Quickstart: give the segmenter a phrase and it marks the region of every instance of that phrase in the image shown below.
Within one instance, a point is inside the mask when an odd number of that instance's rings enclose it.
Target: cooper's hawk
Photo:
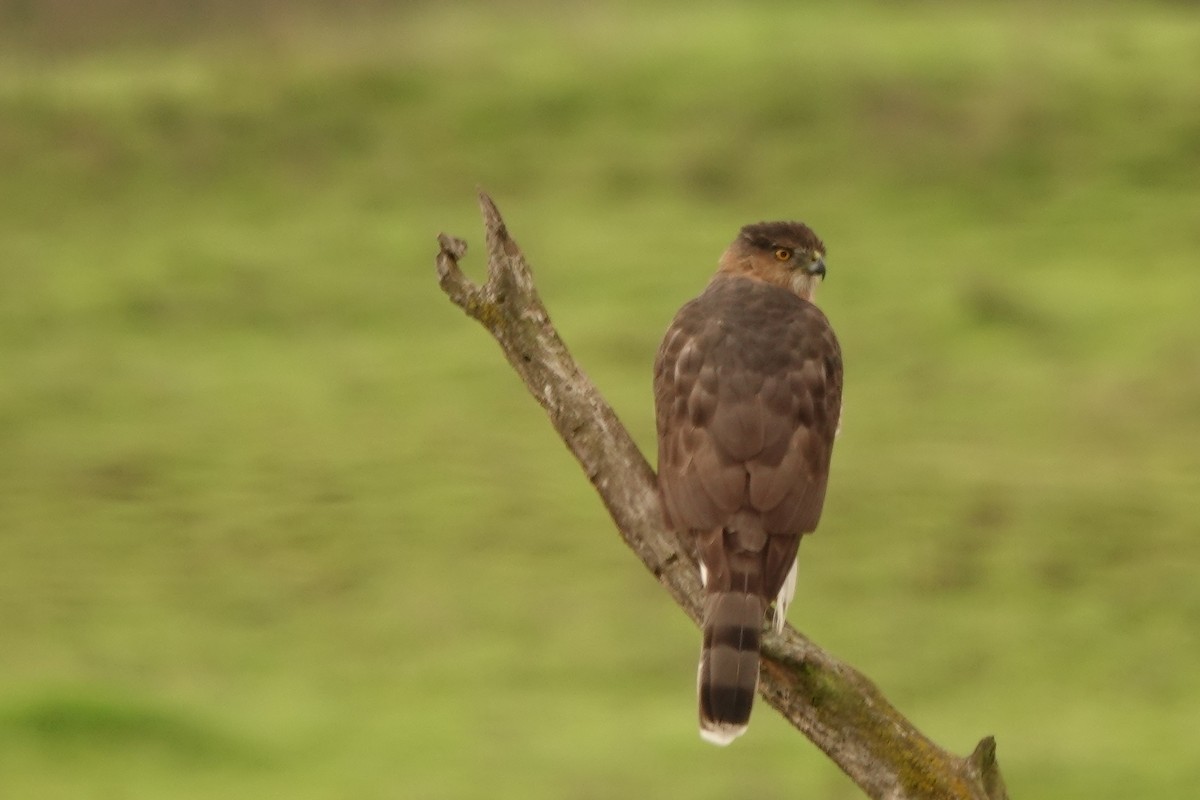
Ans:
[[[815,289],[825,275],[825,246],[807,225],[791,221],[746,225],[720,259],[719,268],[704,293],[682,307],[666,333],[656,358],[654,383],[658,436],[658,479],[668,524],[694,542],[705,588],[703,643],[698,679],[700,734],[706,740],[724,746],[746,730],[758,679],[760,634],[771,602],[773,626],[780,631],[795,587],[795,562],[800,537],[816,528],[823,505],[833,443],[840,419],[842,363],[839,345],[825,315],[813,303]]]

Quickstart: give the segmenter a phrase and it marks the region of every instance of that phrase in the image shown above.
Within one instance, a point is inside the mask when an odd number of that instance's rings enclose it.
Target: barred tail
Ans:
[[[702,652],[699,666],[698,685],[700,725],[700,736],[715,745],[727,745],[746,730],[758,682],[760,637],[766,609],[763,598],[757,594],[735,591],[711,592],[706,599]]]

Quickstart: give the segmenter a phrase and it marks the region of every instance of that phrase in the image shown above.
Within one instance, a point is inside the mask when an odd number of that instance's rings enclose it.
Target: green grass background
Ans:
[[[805,541],[793,624],[871,677],[932,738],[961,754],[992,733],[1013,798],[1192,798],[1200,781],[1200,268],[1200,13],[1193,4],[701,3],[182,3],[106,0],[92,4],[0,2],[0,798],[854,798],[856,788],[764,705],[737,746],[718,752],[696,737],[693,674],[700,636],[619,541],[589,485],[485,333],[439,294],[432,263],[440,230],[474,243],[467,271],[482,270],[475,185],[491,190],[534,266],[545,301],[574,353],[652,458],[650,362],[675,308],[699,291],[738,225],[767,218],[804,218],[826,239],[831,274],[820,298],[842,339],[846,365],[845,417],[821,533]]]

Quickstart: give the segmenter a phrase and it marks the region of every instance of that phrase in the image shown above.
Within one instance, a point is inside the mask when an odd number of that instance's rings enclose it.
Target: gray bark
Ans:
[[[490,197],[481,192],[479,198],[486,234],[488,277],[483,286],[470,281],[458,267],[467,250],[464,240],[441,234],[437,266],[440,286],[449,299],[488,330],[596,488],[623,539],[690,618],[699,624],[702,605],[698,568],[684,543],[663,524],[654,472],[612,410],[569,354],[539,297],[528,264]],[[882,800],[1008,800],[991,737],[985,737],[968,757],[955,756],[933,743],[892,706],[870,680],[787,625],[782,634],[764,633],[759,694],[827,755],[870,797]]]

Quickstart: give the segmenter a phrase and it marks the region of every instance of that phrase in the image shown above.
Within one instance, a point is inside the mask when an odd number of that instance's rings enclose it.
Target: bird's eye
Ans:
[[[793,254],[791,250],[786,248],[777,248],[774,254],[777,260],[783,262],[790,260]]]

